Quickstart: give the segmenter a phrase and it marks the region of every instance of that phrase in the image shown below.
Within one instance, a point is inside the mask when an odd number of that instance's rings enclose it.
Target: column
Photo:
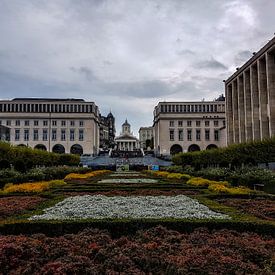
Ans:
[[[244,101],[244,78],[242,73],[237,79],[238,98],[238,105],[239,123],[239,138],[241,143],[245,142],[246,141],[245,130],[245,120]]]
[[[226,87],[225,91],[226,95],[225,94],[226,102],[226,116],[227,126],[226,124],[227,129],[227,133],[228,145],[233,143],[234,142],[233,133],[233,118],[232,101],[232,83],[229,83]]]
[[[269,121],[270,133],[270,137],[275,136],[275,87],[275,49],[274,52],[266,53],[266,62],[267,76],[267,80],[268,100],[268,107]]]
[[[234,80],[233,83],[232,95],[233,107],[233,127],[234,143],[239,143],[239,116],[238,109],[239,111],[238,104],[238,99],[237,84],[237,80]]]
[[[269,121],[267,111],[268,96],[267,93],[267,81],[266,64],[266,60],[267,59],[263,58],[257,61],[258,68],[258,74],[259,92],[260,112],[260,128],[261,132],[260,133],[261,139],[268,138],[270,137],[269,130]]]
[[[252,128],[252,110],[251,101],[252,103],[251,95],[250,76],[250,69],[244,72],[244,103],[245,121],[245,127],[246,137],[246,141],[250,141],[253,139]]]
[[[250,74],[251,83],[252,105],[252,116],[253,136],[253,140],[259,140],[260,138],[260,123],[259,104],[259,97],[258,78],[258,69],[256,65],[254,65],[251,67]]]

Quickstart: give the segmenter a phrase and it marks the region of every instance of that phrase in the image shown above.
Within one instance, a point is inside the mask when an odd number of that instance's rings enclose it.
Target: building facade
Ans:
[[[110,112],[107,116],[107,117],[100,115],[100,148],[105,149],[114,148],[115,144],[115,135],[116,131],[115,126],[115,119],[112,113]]]
[[[9,128],[9,140],[11,144],[16,145],[27,146],[52,152],[63,153],[90,154],[97,154],[99,146],[99,111],[94,102],[87,102],[81,99],[44,99],[19,98],[11,100],[0,100],[0,121],[1,125]]]
[[[139,135],[140,147],[145,150],[149,149],[148,148],[149,146],[152,150],[154,146],[153,135],[153,127],[141,127],[139,130]]]
[[[275,136],[275,38],[273,38],[261,49],[250,58],[241,68],[237,68],[237,71],[225,81],[226,105],[227,129],[227,138],[228,144],[238,143],[255,140],[261,140]]]
[[[154,111],[154,119],[153,130],[156,155],[172,155],[181,152],[186,152],[223,147],[226,145],[225,114],[225,102],[223,100],[195,102],[159,102]]]

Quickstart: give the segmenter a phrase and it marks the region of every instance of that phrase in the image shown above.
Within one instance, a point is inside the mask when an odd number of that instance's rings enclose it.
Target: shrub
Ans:
[[[201,187],[207,187],[211,185],[218,185],[225,186],[229,186],[229,183],[225,181],[223,182],[212,181],[210,180],[199,177],[194,177],[190,179],[187,181],[187,185],[188,184]]]
[[[251,189],[243,187],[228,187],[221,184],[213,184],[208,186],[208,190],[209,190],[216,193],[221,194],[239,195],[245,195],[249,194],[253,192]]]
[[[167,178],[170,179],[175,179],[180,180],[185,179],[183,180],[188,180],[192,177],[186,174],[176,173],[171,173],[169,174],[168,174]]]

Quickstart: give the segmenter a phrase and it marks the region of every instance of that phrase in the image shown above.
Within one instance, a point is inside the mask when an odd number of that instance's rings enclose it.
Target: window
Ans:
[[[219,121],[217,120],[214,121],[214,126],[217,127],[219,126]]]
[[[205,131],[205,140],[209,141],[210,139],[210,131],[211,130],[207,129]]]
[[[34,126],[38,126],[39,125],[39,121],[38,120],[34,120]]]
[[[196,132],[196,140],[199,141],[201,140],[201,130],[197,129]]]
[[[54,142],[57,138],[57,130],[56,129],[52,129],[52,139]]]
[[[83,141],[84,139],[84,130],[83,129],[79,129],[79,141]]]
[[[20,120],[16,120],[15,123],[16,126],[20,126]]]
[[[181,128],[178,132],[178,139],[179,141],[183,141],[183,131]]]
[[[6,123],[7,126],[11,126],[11,120],[7,120]]]
[[[174,130],[170,130],[169,133],[170,131],[170,141],[174,141]]]
[[[226,122],[227,121],[223,120],[223,126],[226,126]]]
[[[66,126],[66,121],[64,120],[61,121],[61,126]]]
[[[52,121],[52,126],[57,126],[57,121],[55,120]]]
[[[84,125],[84,121],[80,120],[82,121],[79,121],[79,127],[83,127]]]
[[[215,141],[219,141],[219,131],[218,130],[214,130],[214,139]]]
[[[170,127],[174,127],[174,121],[170,121],[169,124]]]
[[[29,120],[25,120],[24,123],[25,126],[29,126]]]
[[[183,125],[183,121],[178,121],[178,127],[182,127]]]
[[[48,139],[48,130],[47,129],[43,129],[43,141],[47,141]]]
[[[48,126],[48,121],[46,120],[43,121],[43,126]]]
[[[65,141],[66,139],[66,130],[65,129],[61,129],[61,141]]]
[[[2,121],[0,119],[0,125],[2,125]]]
[[[187,127],[192,127],[192,121],[188,120],[187,123]]]
[[[200,123],[201,125],[200,121],[196,121],[196,127],[200,127]]]
[[[205,127],[209,127],[210,123],[209,121],[205,121]]]
[[[19,141],[20,139],[20,129],[15,129],[15,141]]]
[[[74,141],[75,139],[75,130],[74,129],[70,129],[70,141]]]
[[[29,129],[25,129],[24,132],[24,141],[29,141]]]
[[[188,141],[192,141],[192,130],[187,130],[187,139]]]
[[[33,140],[36,141],[37,141],[39,137],[38,134],[38,129],[34,129],[33,132]]]

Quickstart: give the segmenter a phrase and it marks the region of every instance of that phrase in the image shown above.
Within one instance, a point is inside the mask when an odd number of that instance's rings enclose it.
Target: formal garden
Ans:
[[[0,164],[13,163],[13,167],[2,167],[0,181],[0,274],[106,274],[273,274],[275,270],[275,203],[273,194],[274,174],[270,171],[245,165],[232,168],[219,166],[207,167],[203,165],[192,165],[192,160],[187,164],[180,163],[186,156],[175,156],[175,165],[159,171],[144,170],[140,171],[118,172],[107,170],[93,170],[75,166],[76,157],[50,155],[46,154],[39,158],[40,152],[25,149],[19,154],[16,148],[6,146],[13,155],[13,159],[7,160],[7,155],[1,154]],[[33,156],[27,167],[15,157],[25,153]],[[264,191],[263,183],[270,187]],[[44,164],[47,156],[48,165]]]

